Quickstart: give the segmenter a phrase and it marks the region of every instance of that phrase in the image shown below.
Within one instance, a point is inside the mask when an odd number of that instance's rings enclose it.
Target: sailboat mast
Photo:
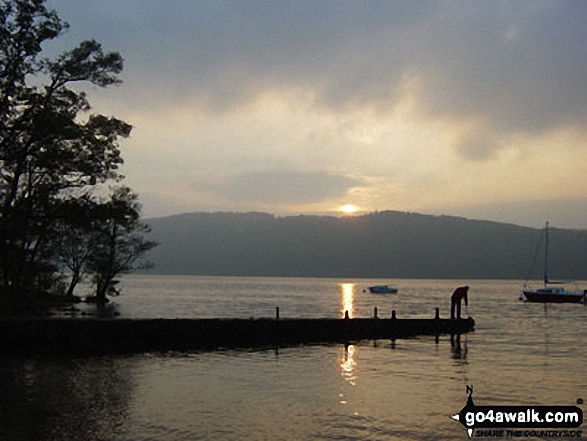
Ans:
[[[545,288],[548,283],[548,262],[549,240],[549,223],[547,220],[545,227],[545,246],[544,267],[544,284]]]

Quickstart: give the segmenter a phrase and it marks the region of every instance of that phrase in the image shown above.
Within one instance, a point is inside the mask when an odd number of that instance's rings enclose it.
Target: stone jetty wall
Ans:
[[[426,319],[380,319],[376,318],[330,319],[276,319],[173,319],[75,318],[20,318],[0,320],[0,354],[91,354],[197,350],[202,349],[278,346],[318,343],[345,343],[376,339],[394,339],[422,335],[456,334],[472,331],[474,327],[473,318],[454,320],[436,318]]]

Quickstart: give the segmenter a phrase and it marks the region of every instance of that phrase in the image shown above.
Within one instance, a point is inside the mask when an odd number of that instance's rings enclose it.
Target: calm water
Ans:
[[[397,295],[382,296],[361,292],[370,284],[391,282],[386,280],[363,280],[130,276],[123,281],[124,295],[116,299],[115,307],[123,317],[271,317],[279,305],[281,317],[341,317],[346,309],[355,317],[368,317],[377,305],[380,317],[389,315],[395,308],[399,317],[432,317],[437,305],[443,317],[448,315],[450,294],[455,287],[466,283],[471,287],[469,312],[477,321],[476,331],[455,341],[448,336],[414,338],[393,342],[382,340],[345,347],[341,345],[305,346],[279,349],[155,354],[109,357],[45,359],[41,358],[0,359],[0,439],[192,440],[197,439],[255,439],[440,440],[467,439],[464,428],[448,416],[461,410],[466,400],[465,385],[474,385],[476,404],[523,405],[575,405],[578,398],[587,399],[587,349],[585,344],[587,309],[584,305],[550,305],[526,304],[517,300],[522,283],[511,281],[477,281],[399,280],[392,283],[400,289]]]

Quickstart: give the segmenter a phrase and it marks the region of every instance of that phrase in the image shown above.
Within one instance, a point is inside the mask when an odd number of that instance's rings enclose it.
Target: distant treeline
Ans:
[[[328,277],[395,278],[491,278],[524,279],[528,276],[534,259],[536,263],[531,276],[538,279],[542,277],[543,249],[538,246],[542,232],[538,229],[486,221],[469,220],[464,218],[385,211],[359,216],[340,217],[320,216],[301,216],[279,217],[263,213],[193,213],[149,220],[153,237],[162,245],[150,252],[149,257],[155,264],[155,272],[162,274]],[[587,230],[566,230],[551,228],[549,270],[551,279],[587,279]]]

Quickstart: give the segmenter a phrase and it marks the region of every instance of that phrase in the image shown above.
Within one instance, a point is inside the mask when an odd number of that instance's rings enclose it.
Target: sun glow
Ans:
[[[355,213],[359,211],[358,207],[352,204],[347,204],[340,207],[340,211],[345,214],[351,214]]]

